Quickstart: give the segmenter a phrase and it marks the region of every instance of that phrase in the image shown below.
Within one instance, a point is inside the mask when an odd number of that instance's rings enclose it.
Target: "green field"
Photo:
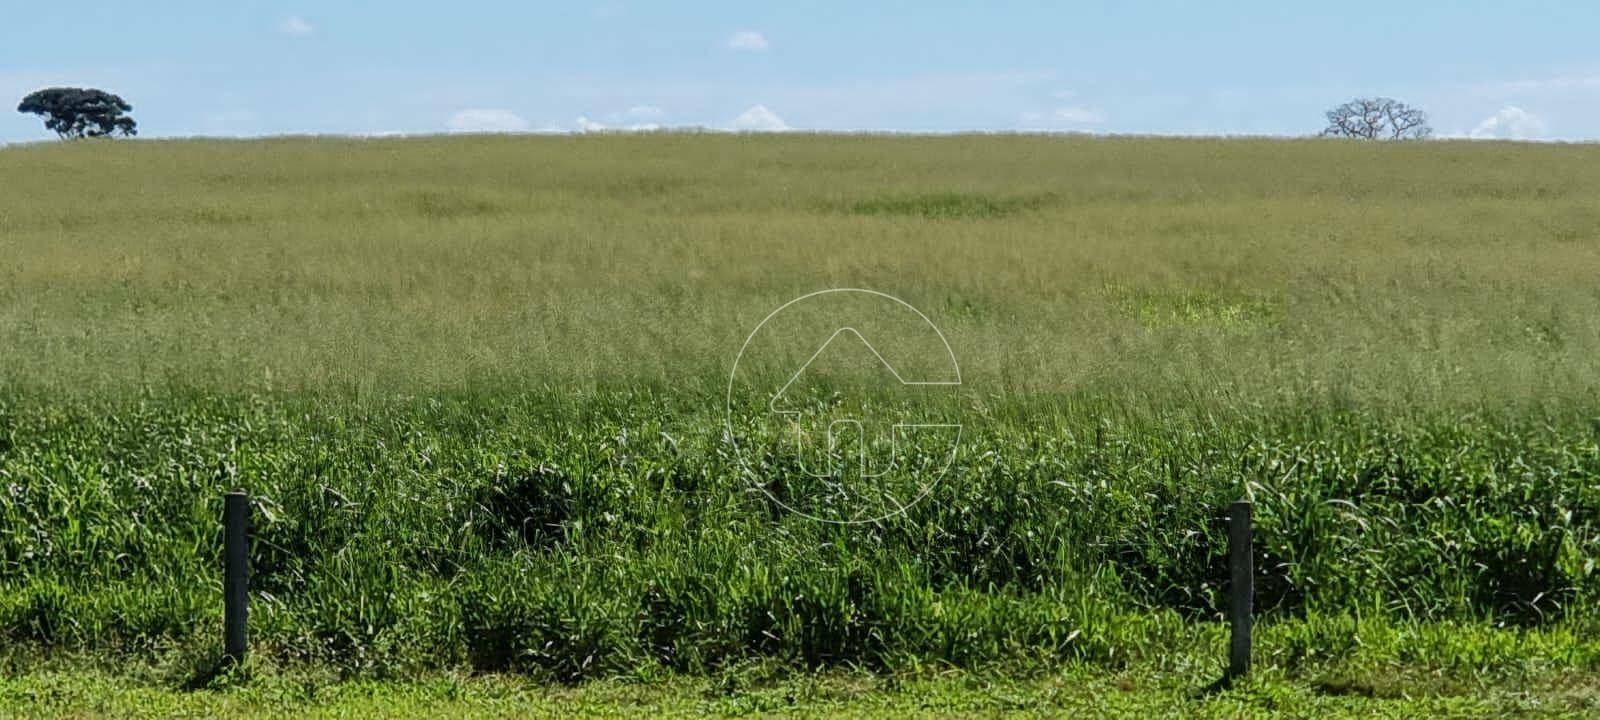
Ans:
[[[1594,710],[1600,611],[1600,147],[1584,145],[966,136],[646,135],[62,143],[0,149],[0,632],[17,674],[41,656],[124,658],[203,673],[220,626],[220,493],[241,486],[256,497],[255,663],[366,680],[454,672],[511,673],[527,682],[697,682],[749,666],[916,677],[946,668],[1126,673],[1167,656],[1189,658],[1173,683],[1202,685],[1220,669],[1225,504],[1243,495],[1255,499],[1264,670],[1290,694],[1424,677],[1417,686],[1470,698],[1477,687],[1586,687],[1544,705]],[[922,503],[877,524],[825,525],[789,513],[749,478],[793,469],[777,445],[757,443],[750,468],[725,439],[729,370],[747,335],[772,309],[804,293],[835,287],[873,288],[912,302],[942,329],[961,365],[963,434],[953,467]],[[1,703],[54,680],[24,678],[0,689]]]

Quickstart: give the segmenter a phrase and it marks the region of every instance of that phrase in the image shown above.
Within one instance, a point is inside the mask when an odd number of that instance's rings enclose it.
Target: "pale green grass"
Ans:
[[[92,395],[180,387],[232,393],[306,389],[389,392],[654,384],[714,396],[743,337],[768,310],[806,291],[839,286],[881,289],[924,309],[950,336],[972,392],[987,398],[1126,392],[1171,402],[1245,406],[1309,398],[1404,406],[1589,397],[1600,380],[1600,147],[1461,143],[1366,145],[1326,141],[658,135],[654,136],[225,141],[45,144],[0,151],[0,380],[16,389]]]

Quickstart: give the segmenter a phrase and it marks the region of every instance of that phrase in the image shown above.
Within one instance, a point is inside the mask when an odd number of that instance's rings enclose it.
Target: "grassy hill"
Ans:
[[[1472,678],[1596,670],[1600,543],[1600,146],[991,136],[925,137],[668,135],[45,143],[0,153],[0,637],[28,652],[207,655],[220,612],[217,518],[223,489],[245,486],[258,500],[256,636],[263,660],[367,674],[459,666],[563,679],[716,672],[750,662],[880,669],[1079,663],[1109,670],[1179,652],[1193,661],[1222,611],[1222,505],[1245,494],[1256,499],[1265,663],[1283,673],[1414,671]],[[952,470],[920,505],[881,523],[827,526],[787,513],[748,476],[793,469],[775,447],[741,465],[724,439],[729,368],[751,328],[788,299],[833,286],[871,288],[906,299],[941,327],[961,365],[966,429]]]
[[[1136,392],[1160,404],[1201,391],[1205,405],[1339,399],[1401,407],[1582,397],[1600,384],[1600,299],[1592,280],[1600,274],[1599,147],[1465,143],[1366,145],[1320,141],[1124,139],[1018,136],[920,137],[651,135],[43,144],[5,150],[0,201],[0,354],[11,387],[95,395],[194,388],[231,394],[326,389],[377,394],[541,387],[651,386],[716,391],[744,334],[772,308],[807,291],[859,286],[896,294],[929,313],[949,335],[973,386],[1005,398]]]

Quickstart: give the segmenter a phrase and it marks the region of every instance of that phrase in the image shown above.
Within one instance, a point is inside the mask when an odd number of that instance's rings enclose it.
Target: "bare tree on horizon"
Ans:
[[[1427,114],[1423,111],[1391,98],[1358,98],[1340,105],[1326,112],[1328,127],[1321,132],[1323,136],[1376,140],[1425,139],[1431,135],[1432,129],[1428,124]]]

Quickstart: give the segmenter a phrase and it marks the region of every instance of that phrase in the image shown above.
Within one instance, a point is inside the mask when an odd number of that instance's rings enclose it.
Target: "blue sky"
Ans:
[[[1399,3],[1159,2],[1022,3],[852,2],[761,4],[746,2],[651,3],[610,0],[339,3],[170,0],[158,3],[82,1],[73,4],[11,3],[0,27],[0,97],[11,103],[37,87],[62,84],[102,87],[128,98],[145,136],[394,133],[694,125],[754,129],[949,131],[1070,130],[1117,133],[1302,135],[1318,131],[1325,108],[1357,95],[1391,95],[1427,109],[1439,135],[1600,140],[1600,2],[1447,2],[1420,0]],[[52,138],[36,117],[0,112],[0,142]]]

